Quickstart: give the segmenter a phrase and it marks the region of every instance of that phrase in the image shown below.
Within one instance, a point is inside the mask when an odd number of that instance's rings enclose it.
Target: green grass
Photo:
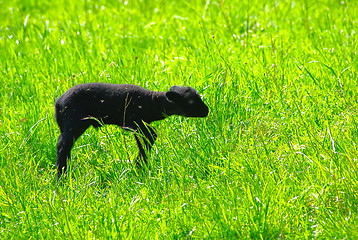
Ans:
[[[0,239],[182,239],[187,238],[204,239],[358,239],[358,57],[358,2],[353,0],[289,1],[252,0],[248,1],[101,1],[79,0],[67,1],[7,0],[0,3]],[[176,116],[153,124],[158,130],[159,137],[151,154],[148,169],[139,173],[129,161],[134,159],[138,151],[131,133],[109,126],[97,131],[90,129],[77,141],[72,153],[68,178],[59,184],[55,179],[56,144],[59,131],[54,119],[54,101],[74,84],[96,81],[114,83],[133,83],[153,90],[164,91],[173,85],[189,85],[199,90],[212,111],[206,119],[189,119]]]

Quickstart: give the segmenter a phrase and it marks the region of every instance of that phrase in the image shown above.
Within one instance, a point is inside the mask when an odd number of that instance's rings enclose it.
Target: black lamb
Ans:
[[[209,112],[209,108],[202,100],[198,92],[194,89],[190,87],[182,87],[174,86],[167,92],[159,92],[151,91],[135,85],[125,84],[87,83],[73,86],[59,98],[55,104],[55,117],[60,129],[60,134],[57,145],[57,162],[58,178],[66,171],[67,161],[70,157],[70,152],[75,141],[84,133],[86,129],[92,125],[96,128],[100,127],[104,124],[113,124],[125,129],[135,131],[135,137],[139,152],[136,163],[139,166],[147,161],[146,151],[150,151],[157,137],[155,130],[149,124],[154,121],[161,120],[171,115],[179,115],[187,117],[206,117]]]

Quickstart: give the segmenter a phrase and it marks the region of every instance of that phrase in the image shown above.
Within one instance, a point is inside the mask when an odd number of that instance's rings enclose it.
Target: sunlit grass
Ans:
[[[354,1],[184,1],[49,1],[9,1],[0,2],[0,201],[0,239],[85,239],[89,238],[176,239],[188,238],[241,239],[353,239],[358,238],[358,184],[357,65],[357,34],[358,4]],[[150,155],[148,169],[139,172],[132,164],[138,152],[132,133],[110,126],[98,130],[90,129],[77,141],[73,150],[67,180],[56,182],[56,146],[59,130],[54,119],[54,102],[62,93],[75,84],[97,81],[115,83],[133,83],[156,91],[167,91],[171,85],[190,85],[199,91],[210,108],[210,115],[204,119],[188,119],[176,116],[152,124],[158,131],[158,139]]]

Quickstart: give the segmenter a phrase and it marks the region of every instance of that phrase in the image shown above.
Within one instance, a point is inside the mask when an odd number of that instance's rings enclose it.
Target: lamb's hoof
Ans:
[[[147,167],[146,161],[142,160],[144,159],[138,158],[140,159],[136,159],[135,164],[137,169],[142,169]]]

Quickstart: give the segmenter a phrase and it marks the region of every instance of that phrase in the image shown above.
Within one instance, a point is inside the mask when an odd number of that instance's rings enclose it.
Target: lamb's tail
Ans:
[[[63,108],[62,104],[59,103],[59,98],[55,103],[55,118],[58,125],[62,133],[62,131],[64,122],[63,121]]]

